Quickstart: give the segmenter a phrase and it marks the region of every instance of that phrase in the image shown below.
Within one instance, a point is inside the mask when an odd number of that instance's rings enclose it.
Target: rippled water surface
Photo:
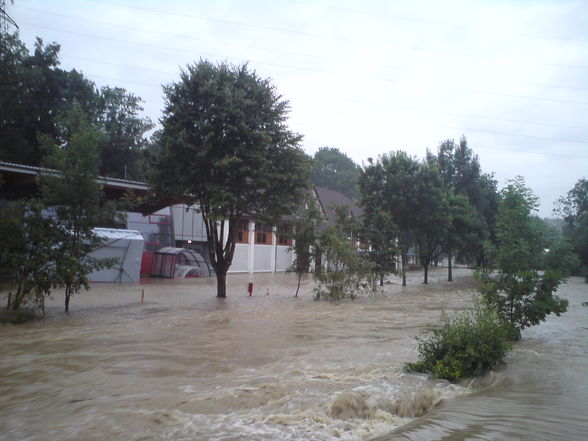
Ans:
[[[474,284],[468,272],[463,269],[453,283],[442,282],[444,272],[434,272],[430,286],[420,284],[420,274],[414,274],[408,288],[399,287],[397,279],[381,293],[352,303],[333,304],[311,301],[312,281],[305,280],[299,298],[294,298],[296,281],[293,275],[254,275],[254,297],[247,296],[248,275],[230,275],[227,299],[216,299],[214,279],[200,279],[150,282],[137,285],[96,284],[89,293],[72,298],[72,312],[63,314],[59,295],[48,309],[47,319],[25,325],[0,327],[0,435],[4,440],[291,440],[424,439],[585,439],[588,402],[588,309],[580,304],[588,300],[587,286],[574,279],[559,293],[570,299],[571,311],[528,332],[508,360],[508,368],[489,377],[485,389],[458,386],[400,372],[403,362],[417,359],[412,340],[427,322],[437,322],[442,305],[450,312],[470,307]],[[142,289],[146,295],[144,303],[140,302]]]

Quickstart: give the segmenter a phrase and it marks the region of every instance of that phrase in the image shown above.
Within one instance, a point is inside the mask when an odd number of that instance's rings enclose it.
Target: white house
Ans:
[[[168,246],[192,249],[198,251],[204,258],[208,259],[205,227],[197,206],[190,206],[178,204],[160,210],[153,214],[145,216],[139,213],[128,213],[127,222],[127,228],[141,231],[145,240],[145,250],[142,266],[142,274],[147,276],[150,272],[153,253],[159,249]],[[293,263],[294,257],[290,249],[292,240],[288,233],[292,230],[292,224],[285,221],[281,222],[276,225],[264,225],[247,218],[238,220],[236,234],[236,246],[232,264],[228,273],[281,272],[286,271]]]

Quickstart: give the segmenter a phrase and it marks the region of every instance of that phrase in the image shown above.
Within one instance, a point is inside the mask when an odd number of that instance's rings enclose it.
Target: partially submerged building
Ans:
[[[154,272],[160,276],[161,268],[156,266],[160,260],[155,260],[156,253],[164,248],[189,250],[198,253],[196,268],[201,265],[201,258],[209,266],[209,262],[205,226],[197,205],[188,206],[167,201],[158,201],[150,206],[146,204],[127,214],[125,229],[137,233],[143,238],[140,267],[140,276],[149,276]],[[292,246],[293,217],[284,216],[272,225],[255,222],[252,218],[245,216],[238,221],[236,232],[236,246],[232,264],[228,273],[282,272],[288,270],[294,261]],[[42,170],[40,167],[8,163],[0,161],[0,172],[4,180],[0,193],[0,200],[16,200],[32,195],[37,191],[39,176]],[[317,187],[312,190],[312,194],[316,199],[328,224],[335,222],[335,206],[346,206],[355,217],[361,217],[361,209],[342,193],[324,188]],[[107,199],[119,199],[128,191],[133,191],[136,195],[145,197],[149,195],[149,187],[146,183],[103,177],[98,178]],[[95,277],[115,281],[135,281],[136,276],[125,269],[120,269],[102,273]],[[166,274],[182,275],[205,275],[206,271],[195,270],[191,271],[167,271]],[[188,252],[174,252],[178,262],[173,264],[182,266],[181,256],[193,255]],[[116,254],[121,253],[114,241],[111,251]],[[163,257],[161,252],[159,258],[171,262],[172,258]],[[110,229],[108,234],[117,235]],[[137,245],[133,245],[133,255]],[[130,237],[128,232],[122,234]]]

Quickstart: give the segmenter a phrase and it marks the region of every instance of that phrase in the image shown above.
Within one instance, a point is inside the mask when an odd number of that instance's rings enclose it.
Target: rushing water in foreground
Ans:
[[[438,321],[442,304],[450,312],[470,307],[474,284],[464,270],[453,284],[439,281],[445,274],[435,272],[432,285],[422,286],[417,273],[408,288],[386,285],[385,293],[351,303],[334,304],[311,301],[311,281],[306,281],[299,299],[293,298],[296,277],[289,275],[255,275],[255,296],[248,297],[245,289],[250,276],[230,276],[227,300],[216,299],[214,280],[159,281],[138,285],[94,285],[90,293],[73,298],[71,314],[63,314],[60,297],[49,307],[48,319],[25,325],[0,327],[0,437],[4,440],[250,440],[354,440],[380,436],[382,440],[524,439],[583,440],[588,432],[588,308],[580,305],[588,299],[588,287],[575,278],[559,292],[570,300],[570,312],[529,331],[508,358],[508,368],[485,379],[485,389],[461,387],[400,372],[403,362],[416,359],[413,338],[426,323]],[[145,303],[140,303],[141,289],[145,290]],[[430,409],[423,418],[414,419]]]

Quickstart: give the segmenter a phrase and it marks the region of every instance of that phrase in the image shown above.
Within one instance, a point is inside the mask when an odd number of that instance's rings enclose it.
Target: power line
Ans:
[[[503,148],[495,147],[491,147],[476,145],[476,148],[487,150],[501,151],[505,151],[512,152],[525,155],[528,154],[538,155],[550,157],[559,157],[573,159],[583,159],[588,160],[588,156],[570,155],[554,153],[539,152],[535,151],[525,150],[521,151],[521,150]]]
[[[112,38],[63,30],[41,25],[29,24],[33,26],[86,37],[114,41],[120,43],[138,45],[146,47],[152,47],[165,50],[174,50],[182,52],[193,53],[191,51],[170,47],[166,47]],[[479,118],[526,124],[544,125],[549,126],[584,130],[587,128],[581,127],[568,126],[546,123],[543,124],[526,121],[511,120],[503,118],[497,118],[481,116],[453,114],[446,112],[424,109],[417,109],[413,108],[413,110],[424,112],[433,112],[442,114],[472,118]],[[522,137],[547,141],[585,144],[585,142],[563,139],[542,137],[527,135],[522,135],[503,132],[473,129],[467,130],[485,133],[489,133],[502,136],[509,136]],[[452,88],[458,90],[464,90],[472,92],[491,94],[526,99],[542,100],[576,104],[588,104],[588,103],[568,100],[558,100],[547,98],[525,96],[504,94],[499,92],[478,91],[471,89]],[[101,75],[93,75],[94,77],[108,79],[125,83],[134,84],[143,86],[160,88],[161,85],[140,82],[129,80],[122,80]],[[288,68],[295,68],[321,72],[325,72],[324,70],[301,68],[298,66],[291,66],[265,62],[260,60],[251,60],[258,63]],[[129,66],[117,65],[123,67],[138,68]],[[436,127],[455,128],[447,126],[438,126]],[[113,62],[108,64],[116,65]]]
[[[555,138],[541,137],[537,136],[520,134],[516,134],[501,132],[487,130],[481,129],[476,129],[450,126],[431,124],[432,127],[444,128],[467,131],[483,133],[503,136],[518,137],[539,140],[555,142],[571,143],[576,144],[581,144],[583,145],[587,144],[587,141],[580,141]]]
[[[475,26],[444,22],[437,20],[433,20],[411,17],[386,14],[387,13],[375,12],[353,8],[338,6],[328,6],[326,8],[338,10],[353,14],[359,14],[397,21],[403,21],[415,23],[420,23],[428,25],[433,25],[457,29],[470,30],[477,30]],[[523,33],[516,33],[510,35],[533,39],[564,41],[574,41],[582,43],[587,43],[588,39],[584,39],[558,36],[538,35]],[[313,3],[299,0],[290,0],[293,2],[308,5]]]
[[[63,30],[48,26],[25,22],[21,23],[34,27],[51,30],[51,31],[81,36],[89,38],[99,39],[109,41],[120,43],[146,47],[168,51],[173,51],[187,53],[195,56],[195,51],[177,48],[177,47],[162,46],[150,44],[101,36],[72,31]],[[306,71],[323,73],[327,72],[325,70],[313,68],[269,62],[263,60],[253,59],[248,59],[247,62],[252,62],[265,65],[284,68]],[[219,54],[201,52],[197,52],[196,55],[203,56],[208,56],[223,59],[232,59],[240,62],[243,60],[239,60],[235,57],[225,57]]]
[[[455,87],[446,87],[445,85],[444,89],[452,90],[492,95],[509,97],[514,98],[535,100],[551,102],[571,104],[588,105],[588,102],[571,100],[566,100],[554,98],[537,97],[525,95],[518,95],[492,91],[488,91],[476,89],[463,88]]]
[[[134,6],[125,5],[101,0],[90,0],[97,3],[160,14],[182,17],[188,17],[234,25],[243,26],[267,30],[300,34],[322,38],[334,38],[349,41],[349,39],[342,37],[336,37],[310,33],[283,28],[276,28],[226,20],[187,14],[179,14],[167,11]],[[26,9],[77,20],[82,20],[90,22],[145,32],[149,32],[195,40],[198,41],[211,41],[211,40],[196,38],[177,34],[145,30],[128,26],[118,25],[59,14],[25,7],[20,8]],[[588,69],[588,65],[580,65],[560,63],[548,63],[540,61],[531,61],[534,64],[560,68],[579,69]],[[474,54],[463,54],[446,51],[448,55],[459,57],[463,57],[480,59],[495,63],[495,59],[491,59],[487,57]],[[303,56],[320,59],[326,58],[316,55],[311,55],[287,51],[265,49],[263,48],[255,48],[257,49],[272,52],[281,52],[288,53],[299,56]],[[420,21],[427,24],[439,24],[438,22],[425,20],[403,18],[403,20],[412,21]],[[431,52],[431,50],[422,48],[410,48],[411,51],[424,52]],[[472,27],[466,26],[458,26],[469,29]],[[244,47],[239,45],[223,43],[230,45]],[[438,53],[440,49],[435,49],[434,52]],[[339,8],[344,10],[349,8]],[[454,27],[457,25],[447,25]]]
[[[404,106],[376,103],[363,100],[341,99],[339,100],[372,105],[382,105],[386,107],[402,109],[428,113],[433,113],[457,117],[489,120],[496,121],[520,124],[540,126],[544,126],[577,130],[588,130],[588,127],[582,126],[575,126],[551,123],[543,122],[538,122],[481,115],[457,113],[431,109],[426,109],[409,106]],[[169,75],[173,75],[177,72],[163,71],[140,67],[115,63],[103,60],[95,60],[69,55],[63,57],[87,62],[103,64],[127,69],[138,70]],[[116,78],[102,76],[95,74],[96,77],[146,86],[159,88],[162,86],[149,83],[143,83],[132,81],[121,80]]]
[[[168,11],[148,8],[135,6],[130,6],[103,0],[89,0],[95,3],[105,4],[111,6],[121,7],[133,10],[139,10],[153,13],[185,18],[191,18],[215,22],[237,26],[273,31],[274,32],[287,33],[326,39],[330,39],[344,41],[349,41],[349,39],[344,37],[322,34],[312,33],[284,28],[282,28],[269,26],[257,25],[235,21],[203,16],[187,14],[183,13],[181,14]]]
[[[16,6],[20,9],[36,12],[45,15],[50,15],[64,18],[76,21],[80,21],[124,29],[152,34],[157,34],[163,36],[179,38],[186,40],[190,40],[202,42],[215,43],[219,43],[219,40],[195,37],[189,35],[157,31],[150,29],[139,28],[131,26],[110,23],[102,21],[92,20],[80,17],[76,17],[28,7]],[[269,49],[260,47],[256,47],[253,49],[269,52],[280,53],[288,55],[292,55],[318,59],[323,59],[327,58],[323,56],[285,50]],[[250,48],[249,46],[232,43],[220,42],[221,44],[240,48]]]
[[[544,156],[551,157],[557,157],[573,159],[583,159],[588,160],[588,156],[572,155],[563,154],[547,152],[542,152],[530,150],[524,150],[508,148],[498,147],[492,147],[480,145],[476,143],[474,144],[476,145],[470,146],[474,152],[478,149],[498,151],[502,151],[511,152],[523,155],[528,155],[528,154]],[[434,143],[438,144],[443,141],[429,139],[424,142]]]
[[[173,51],[194,54],[194,51],[182,49],[176,47],[162,46],[102,36],[72,31],[63,30],[48,26],[25,22],[28,26],[51,30],[57,32],[114,42],[153,48],[169,51]],[[588,105],[588,102],[550,98],[538,97],[510,94],[499,92],[493,92],[475,89],[459,88],[439,86],[451,90],[457,90],[469,92],[524,99],[561,103],[571,104]],[[259,64],[283,68],[320,73],[327,73],[328,71],[322,69],[275,63],[257,59],[248,59],[247,61]],[[223,57],[218,54],[199,52],[198,56],[209,56],[217,58],[231,59],[241,61],[233,57]],[[378,80],[396,82],[395,80],[390,80],[382,78]]]
[[[181,34],[176,34],[156,31],[121,25],[75,17],[32,8],[19,6],[19,8],[36,12],[62,17],[73,20],[82,21],[126,29],[142,32],[146,32],[153,33],[165,36],[172,36],[195,41],[214,42],[208,39],[193,37]],[[490,92],[481,90],[461,88],[454,88],[454,90],[459,90],[469,92],[499,95],[510,97],[548,101],[562,103],[572,103],[586,105],[586,102],[548,98],[523,96],[498,92]],[[305,54],[299,52],[285,51],[255,47],[252,49],[301,56],[317,59],[324,59],[327,57]],[[562,89],[579,90],[588,90],[587,88],[531,83],[521,83],[536,86]],[[77,34],[91,38],[106,39],[122,43],[141,45],[141,43],[88,34],[79,33]],[[553,66],[575,68],[588,68],[588,66],[569,65],[554,63],[541,63],[548,66]],[[41,25],[35,25],[26,23],[33,26],[42,27],[60,32],[75,33],[72,31],[66,31]],[[298,69],[325,72],[322,69],[302,68],[298,66],[289,66]],[[164,47],[153,45],[149,46],[162,49],[182,51],[181,49]],[[231,46],[251,48],[248,46],[238,45],[230,43],[224,43],[220,43]],[[258,62],[275,65],[275,63],[269,63],[259,60],[255,60]],[[101,3],[112,4],[104,1],[96,0],[96,2]],[[460,56],[470,56],[468,55],[454,54]],[[471,55],[477,58],[484,58],[479,56]],[[123,7],[132,8],[129,5]],[[421,49],[410,49],[413,50],[423,50]]]
[[[587,141],[580,141],[565,139],[544,137],[529,135],[511,133],[481,129],[459,127],[437,124],[431,124],[430,127],[442,128],[456,130],[491,134],[501,136],[516,137],[539,140],[541,141],[558,142],[577,144],[586,145]],[[132,84],[150,87],[161,88],[161,85],[157,85],[148,83],[143,83],[130,80],[122,80],[97,74],[90,73],[88,76],[98,78]],[[411,109],[426,112],[432,112],[446,114],[452,116],[459,116],[459,114],[453,114],[445,112],[431,110],[415,109]],[[486,119],[502,119],[482,116],[474,116],[475,118]],[[160,104],[153,101],[145,101],[145,103]],[[534,124],[541,125],[540,123],[525,122],[528,124]],[[580,156],[569,156],[571,157],[584,158]],[[565,126],[552,125],[558,127],[567,127]],[[569,155],[559,155],[566,157]],[[460,115],[464,116],[468,117],[468,115]]]
[[[340,98],[340,100],[362,104],[373,105],[389,108],[394,108],[418,112],[439,114],[449,116],[465,118],[484,119],[504,122],[542,126],[548,126],[557,128],[561,128],[579,130],[588,130],[588,127],[580,126],[574,126],[541,122],[536,122],[524,120],[511,119],[484,115],[467,114],[452,112],[448,112],[444,110],[428,109],[411,106],[374,102],[370,101],[345,98]]]
[[[8,34],[9,25],[14,26],[17,30],[19,27],[17,24],[7,12],[6,4],[6,0],[0,0],[0,34],[4,35]]]

